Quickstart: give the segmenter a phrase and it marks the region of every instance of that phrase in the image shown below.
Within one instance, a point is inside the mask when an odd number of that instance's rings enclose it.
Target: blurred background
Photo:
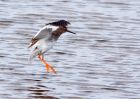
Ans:
[[[0,0],[0,99],[140,99],[140,27],[139,29],[140,21],[140,0],[48,0]],[[74,35],[67,33],[63,34],[56,44],[53,49],[46,54],[45,59],[56,68],[57,74],[46,73],[45,67],[37,58],[31,63],[27,62],[31,51],[27,48],[31,39],[37,32],[41,28],[47,23],[54,21],[60,20],[61,19],[67,20],[71,22],[70,29],[78,34]]]

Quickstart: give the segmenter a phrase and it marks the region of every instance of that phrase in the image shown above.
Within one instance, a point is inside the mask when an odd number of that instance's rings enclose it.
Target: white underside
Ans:
[[[41,53],[42,54],[43,54],[52,48],[56,41],[51,41],[53,42],[49,41],[44,40],[46,39],[43,39],[39,40],[36,44],[31,47],[36,50],[33,50],[30,56],[29,60],[31,63],[31,60],[37,56],[37,55]],[[38,47],[37,48],[37,49],[34,48]]]
[[[33,48],[36,48],[37,47],[40,52],[41,50],[41,53],[43,53],[47,51],[52,48],[54,44],[56,41],[51,41],[47,39],[50,38],[51,34],[51,32],[55,31],[56,29],[57,31],[58,26],[47,25],[45,26],[41,29],[40,30],[35,36],[34,39],[36,37],[40,38],[40,40],[36,42],[37,43],[33,45]],[[51,31],[47,30],[50,29],[51,29]],[[39,37],[44,36],[41,38]],[[45,39],[44,37],[45,35]]]
[[[41,39],[38,41],[32,46],[33,50],[31,56],[30,54],[30,59],[28,60],[31,60],[35,57],[40,53],[44,54],[46,52],[52,48],[56,41],[55,40],[53,41],[48,40],[49,37],[50,39],[51,34],[49,33],[51,33],[57,29],[59,27],[57,26],[56,26],[49,25],[45,26],[41,29],[40,30],[34,37],[35,39],[36,37]],[[51,30],[52,31],[49,30],[50,28]],[[44,37],[45,35],[45,39]]]
[[[44,53],[52,48],[55,43],[55,41],[50,41],[45,39],[47,38],[45,38],[40,40],[34,45],[33,46],[35,49],[37,47],[40,52],[43,53]]]

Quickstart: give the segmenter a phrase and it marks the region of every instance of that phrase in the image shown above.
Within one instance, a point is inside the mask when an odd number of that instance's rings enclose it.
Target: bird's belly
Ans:
[[[42,39],[38,41],[35,45],[35,47],[36,47],[42,52],[40,53],[44,53],[52,48],[55,43],[55,41],[51,41],[44,39]]]

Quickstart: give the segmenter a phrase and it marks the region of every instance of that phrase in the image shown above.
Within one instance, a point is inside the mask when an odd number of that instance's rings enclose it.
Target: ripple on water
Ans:
[[[22,2],[15,0],[12,1],[8,0],[0,1],[0,61],[0,99],[19,99],[21,98],[26,99],[30,98],[32,99],[36,98],[41,99],[107,99],[139,99],[140,95],[140,74],[139,70],[140,58],[140,46],[139,32],[140,30],[138,24],[140,23],[139,16],[140,9],[139,8],[140,4],[140,0],[132,0],[134,1],[126,0],[115,0],[111,1],[105,0],[78,0],[72,1],[60,0],[56,0],[45,2],[41,0],[22,0]],[[28,59],[30,51],[27,47],[30,40],[37,31],[48,22],[55,21],[61,19],[69,20],[71,23],[70,30],[75,32],[78,34],[73,35],[66,33],[60,38],[54,48],[45,55],[45,59],[56,68],[57,74],[46,73],[45,67],[36,57],[32,63],[28,63]]]

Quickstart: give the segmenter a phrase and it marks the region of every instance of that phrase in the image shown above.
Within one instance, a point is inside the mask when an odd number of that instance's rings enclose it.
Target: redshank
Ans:
[[[60,20],[58,21],[46,24],[43,28],[38,31],[40,32],[36,32],[38,33],[31,39],[31,44],[30,42],[29,48],[32,47],[33,49],[32,54],[30,56],[30,60],[31,60],[37,56],[38,56],[39,60],[44,64],[45,64],[47,72],[57,73],[56,72],[56,70],[49,64],[45,61],[44,57],[44,53],[51,49],[61,35],[62,34],[66,32],[72,33],[75,34],[75,33],[67,29],[69,28],[67,26],[71,23],[69,22],[64,20]]]

